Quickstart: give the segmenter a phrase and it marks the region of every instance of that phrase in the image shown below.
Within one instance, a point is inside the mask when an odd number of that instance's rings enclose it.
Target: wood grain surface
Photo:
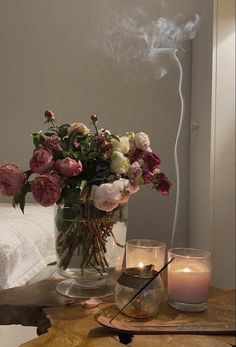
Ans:
[[[112,301],[112,297],[108,298],[99,308],[91,310],[84,310],[82,306],[78,301],[69,299],[58,294],[55,289],[57,281],[53,280],[46,280],[35,284],[2,291],[0,291],[0,324],[8,324],[39,325],[41,321],[47,319],[51,326],[46,333],[29,342],[22,344],[21,347],[81,347],[87,346],[92,347],[105,347],[122,346],[119,341],[117,332],[111,330],[100,326],[96,320],[100,314],[106,314],[115,305]],[[215,311],[208,310],[203,313],[188,314],[172,309],[164,303],[158,316],[157,319],[163,317],[174,323],[185,325],[192,324],[201,324],[208,319],[218,316],[220,321],[228,319],[235,307],[235,291],[226,291],[218,289],[212,289],[209,298],[209,307],[215,307]],[[188,347],[220,347],[236,345],[235,336],[208,335],[164,334],[162,335],[135,335],[132,340],[129,346],[142,347],[153,347],[157,346],[166,347]],[[45,330],[50,326],[46,324]],[[225,313],[221,310],[224,306]]]

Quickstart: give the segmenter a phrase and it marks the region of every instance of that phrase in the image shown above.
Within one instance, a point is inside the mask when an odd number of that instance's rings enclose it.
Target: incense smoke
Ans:
[[[199,14],[195,14],[193,19],[185,20],[179,15],[173,19],[169,19],[162,17],[143,25],[140,24],[140,15],[144,17],[144,13],[139,11],[134,17],[129,16],[125,17],[118,15],[111,15],[109,22],[104,29],[103,41],[104,40],[103,46],[107,55],[111,57],[114,63],[116,64],[127,74],[128,68],[130,74],[139,71],[143,67],[151,69],[153,74],[158,78],[165,76],[168,70],[168,66],[172,63],[170,57],[175,49],[182,49],[185,41],[193,39],[196,35],[200,20]]]

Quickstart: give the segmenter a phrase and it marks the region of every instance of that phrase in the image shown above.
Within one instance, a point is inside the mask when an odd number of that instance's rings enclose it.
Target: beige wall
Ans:
[[[192,132],[191,141],[190,182],[190,225],[189,241],[190,246],[210,249],[213,253],[213,274],[212,283],[217,286],[228,288],[235,288],[235,0],[214,0],[210,9],[213,15],[208,26],[200,30],[198,38],[194,41],[193,48],[192,111],[192,120],[199,123],[199,129]],[[202,8],[206,13],[205,3]],[[213,58],[209,61],[209,55]]]
[[[149,132],[153,147],[161,156],[163,163],[162,168],[169,176],[174,185],[170,197],[164,198],[149,189],[144,189],[130,201],[129,218],[129,237],[143,237],[159,239],[169,243],[173,219],[175,196],[175,174],[173,160],[173,149],[179,118],[180,104],[177,92],[178,72],[176,65],[172,65],[167,76],[159,80],[149,74],[147,79],[144,71],[127,81],[121,70],[102,50],[95,50],[89,44],[96,29],[101,27],[109,7],[125,12],[127,5],[133,10],[142,5],[150,20],[163,16],[173,16],[182,11],[186,15],[192,14],[196,1],[183,0],[169,1],[131,1],[69,0],[42,0],[38,1],[26,0],[0,1],[0,41],[1,45],[0,66],[0,164],[11,161],[25,169],[32,152],[31,132],[42,128],[44,108],[54,109],[61,121],[70,122],[78,120],[88,122],[90,113],[95,112],[99,115],[100,125],[119,133],[128,130]],[[187,240],[188,216],[189,120],[191,66],[191,50],[189,45],[185,54],[181,54],[184,68],[184,93],[186,104],[185,119],[179,149],[181,184],[180,210],[177,230],[176,245],[185,245]]]

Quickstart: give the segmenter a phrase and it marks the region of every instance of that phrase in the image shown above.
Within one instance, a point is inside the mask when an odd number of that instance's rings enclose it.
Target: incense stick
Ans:
[[[120,309],[119,310],[115,315],[109,322],[110,323],[125,309],[132,301],[133,300],[150,284],[166,267],[175,259],[173,258],[172,258],[149,280],[144,286],[140,288],[134,296]]]

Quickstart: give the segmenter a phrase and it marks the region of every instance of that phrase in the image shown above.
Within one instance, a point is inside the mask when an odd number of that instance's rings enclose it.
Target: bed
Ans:
[[[54,207],[43,207],[37,204],[28,204],[25,208],[25,214],[23,214],[19,208],[15,209],[9,204],[2,203],[0,206],[0,289],[5,289],[25,284],[35,278],[43,278],[45,273],[48,278],[55,269],[55,266],[49,268],[48,265],[56,262],[55,242],[54,231]]]

